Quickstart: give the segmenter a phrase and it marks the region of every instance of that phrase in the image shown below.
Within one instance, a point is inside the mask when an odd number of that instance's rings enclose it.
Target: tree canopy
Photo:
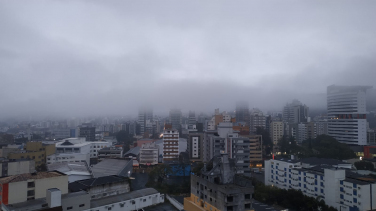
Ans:
[[[343,160],[347,159],[356,158],[356,154],[354,152],[348,145],[340,143],[334,138],[330,136],[326,135],[319,135],[315,139],[311,139],[305,140],[300,146],[295,142],[294,138],[285,136],[279,141],[279,146],[282,153],[288,155],[296,155],[301,158],[308,157],[330,158],[335,159]]]

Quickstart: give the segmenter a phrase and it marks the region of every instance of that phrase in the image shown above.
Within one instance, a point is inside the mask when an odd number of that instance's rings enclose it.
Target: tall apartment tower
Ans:
[[[146,130],[147,119],[150,122],[154,121],[153,120],[153,110],[150,108],[140,108],[139,111],[138,118],[138,122],[137,122],[140,126],[140,134],[144,134]]]
[[[309,108],[305,105],[303,105],[300,101],[296,100],[292,100],[294,101],[290,104],[288,104],[284,107],[283,112],[283,120],[284,122],[293,123],[298,123],[307,122],[308,118],[308,114]]]
[[[196,125],[197,121],[196,120],[196,116],[194,111],[189,111],[188,119],[188,123],[189,127],[194,127],[192,126]]]
[[[180,131],[182,122],[182,113],[180,109],[171,109],[169,115],[169,119],[170,123],[172,126],[172,128],[177,130]]]
[[[252,109],[250,116],[250,133],[256,133],[256,131],[257,127],[261,127],[265,129],[266,125],[266,118],[261,110],[257,109]]]
[[[179,134],[178,130],[174,129],[165,129],[163,133],[163,161],[169,161],[178,160],[179,154]]]
[[[242,101],[240,101],[236,103],[236,122],[243,122],[248,125],[250,122],[249,106],[248,102]]]
[[[352,145],[367,145],[367,131],[366,108],[366,90],[372,88],[371,86],[340,86],[332,85],[327,87],[327,107],[329,119],[328,120],[328,134],[336,139],[340,142]]]
[[[284,134],[284,123],[281,121],[272,121],[270,125],[270,136],[273,142],[273,150],[274,152],[278,151],[278,143],[283,136]]]

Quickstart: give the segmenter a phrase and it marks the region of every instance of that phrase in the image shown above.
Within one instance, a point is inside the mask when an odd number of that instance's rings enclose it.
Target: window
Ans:
[[[79,207],[84,207],[86,205],[84,204],[80,204]]]
[[[27,196],[29,197],[30,196],[34,196],[35,195],[35,191],[34,190],[30,190],[28,191],[27,192]]]
[[[66,208],[68,209],[66,210],[70,210],[74,208],[71,206]]]
[[[33,182],[28,182],[28,188],[31,188],[35,187],[35,183]]]
[[[245,194],[245,199],[250,199],[251,198],[250,194]]]
[[[109,207],[108,206],[108,210],[111,210],[113,208]]]
[[[133,206],[135,203],[135,201],[133,200],[131,202]]]

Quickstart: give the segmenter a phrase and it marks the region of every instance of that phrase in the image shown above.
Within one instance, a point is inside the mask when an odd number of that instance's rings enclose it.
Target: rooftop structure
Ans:
[[[73,182],[78,180],[89,179],[92,177],[91,171],[87,163],[85,162],[81,162],[69,163],[63,162],[65,163],[57,163],[49,164],[47,167],[49,171],[56,171],[61,172],[67,175],[68,175],[68,180],[69,182]]]
[[[94,177],[95,178],[112,175],[116,175],[125,177],[129,177],[132,172],[133,163],[133,159],[125,158],[117,159],[106,159],[93,166],[91,170]]]

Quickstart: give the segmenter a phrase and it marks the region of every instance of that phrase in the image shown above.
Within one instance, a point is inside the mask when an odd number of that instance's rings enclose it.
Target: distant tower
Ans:
[[[285,122],[298,124],[297,123],[307,122],[308,118],[308,114],[309,108],[305,105],[303,105],[300,101],[296,100],[293,100],[291,104],[288,104],[284,107],[283,112],[283,121]]]
[[[169,121],[172,126],[172,128],[177,130],[180,131],[181,129],[182,117],[182,113],[180,109],[171,109],[169,115],[169,120],[171,121]]]
[[[236,122],[243,122],[247,125],[249,125],[250,121],[249,106],[248,102],[242,101],[238,101],[236,105]]]

